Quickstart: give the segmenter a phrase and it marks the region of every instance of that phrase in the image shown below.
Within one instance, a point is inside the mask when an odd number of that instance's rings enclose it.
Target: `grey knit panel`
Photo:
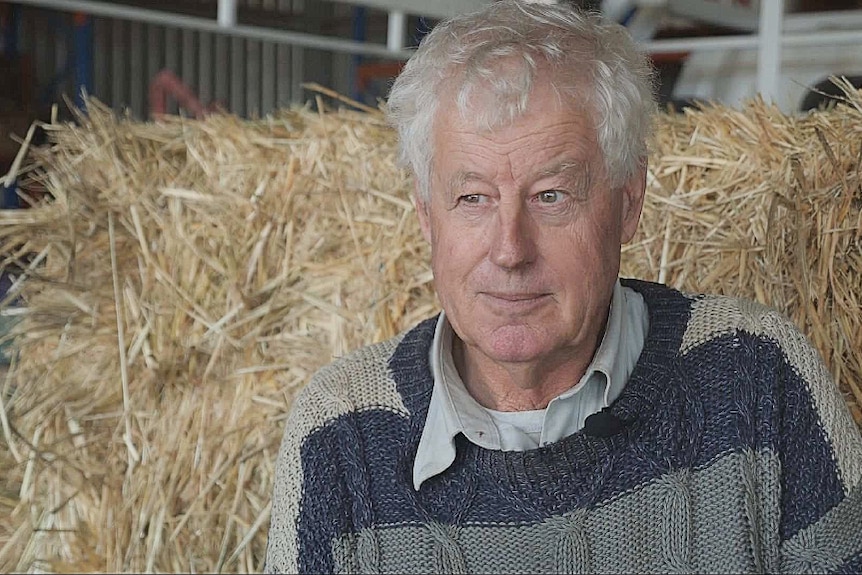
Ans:
[[[378,534],[374,529],[363,529],[357,534],[350,534],[342,538],[339,544],[333,546],[333,562],[336,567],[336,573],[345,574],[367,574],[371,575],[379,573],[380,559],[380,546]]]
[[[585,574],[593,572],[589,537],[586,532],[586,521],[588,514],[587,509],[579,509],[560,517],[553,517],[545,521],[545,526],[551,526],[555,533],[555,540],[545,541],[544,546],[546,551],[549,543],[554,552],[554,558],[553,563],[555,572],[577,574]]]
[[[350,574],[359,573],[360,569],[358,563],[359,559],[357,551],[357,540],[359,536],[371,530],[365,529],[359,534],[348,534],[338,539],[333,545],[333,563],[335,566],[335,573],[340,574]],[[375,571],[379,566],[379,563],[374,566]],[[375,538],[379,544],[379,540],[375,534]],[[379,560],[379,547],[378,549],[378,562]]]
[[[706,469],[669,473],[643,487],[589,511],[584,510],[531,525],[474,525],[444,529],[439,525],[403,525],[381,526],[375,529],[380,572],[423,573],[443,570],[512,573],[591,572],[752,572],[757,561],[764,566],[774,565],[775,552],[753,551],[752,542],[776,544],[769,532],[775,532],[779,502],[759,500],[758,494],[771,492],[779,472],[779,459],[771,452],[735,453],[722,456]],[[347,536],[332,542],[338,572],[353,572],[360,567],[356,554],[358,536]],[[448,558],[449,563],[441,563],[441,558]]]
[[[755,572],[775,573],[779,571],[779,553],[780,537],[779,537],[781,479],[778,467],[770,460],[758,458],[754,451],[748,450],[742,454],[746,461],[740,468],[744,496],[743,503],[751,537],[750,543],[753,554]]]
[[[781,571],[787,573],[822,573],[835,570],[850,558],[853,553],[859,549],[862,535],[862,485],[857,485],[848,496],[821,518],[818,522],[796,534],[793,538],[785,543],[781,567]]]
[[[457,539],[450,542],[461,549],[466,571],[476,573],[552,573],[557,571],[555,563],[555,543],[560,535],[557,527],[544,524],[530,526],[488,527],[462,527],[457,534]],[[438,567],[443,545],[428,525],[376,527],[380,551],[379,572],[390,573],[440,573]],[[336,573],[360,573],[359,563],[354,555],[357,536],[349,535],[334,541],[333,553]]]

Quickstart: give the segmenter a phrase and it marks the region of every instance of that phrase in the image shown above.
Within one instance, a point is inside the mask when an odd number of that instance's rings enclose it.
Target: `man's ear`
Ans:
[[[414,182],[413,200],[414,206],[416,210],[422,235],[429,244],[431,243],[431,236],[430,207],[424,199],[420,189],[418,181]]]
[[[621,244],[625,244],[631,241],[637,230],[638,225],[643,206],[645,194],[647,167],[646,160],[643,163],[640,167],[629,179],[623,186],[622,203],[622,209]]]

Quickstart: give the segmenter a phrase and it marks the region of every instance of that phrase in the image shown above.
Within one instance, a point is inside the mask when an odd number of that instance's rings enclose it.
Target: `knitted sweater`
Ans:
[[[430,319],[391,340],[362,349],[322,369],[299,394],[291,411],[278,460],[265,571],[441,573],[660,572],[862,572],[862,439],[817,352],[794,326],[780,314],[750,301],[718,296],[687,295],[656,284],[627,280],[623,283],[642,293],[649,310],[650,328],[642,353],[625,389],[609,409],[625,423],[622,431],[609,437],[592,437],[582,431],[544,447],[521,452],[485,450],[458,436],[454,465],[414,491],[410,474],[432,391],[428,354],[435,323]]]

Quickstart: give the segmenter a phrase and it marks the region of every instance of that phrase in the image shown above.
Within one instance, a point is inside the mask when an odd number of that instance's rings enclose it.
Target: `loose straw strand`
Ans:
[[[120,288],[116,250],[116,239],[115,234],[113,212],[109,210],[108,217],[110,255],[117,327],[117,335],[123,399],[123,414],[125,427],[124,442],[127,448],[129,466],[127,473],[130,477],[135,465],[140,459],[140,455],[132,440],[130,403],[128,375],[122,306],[122,297]]]

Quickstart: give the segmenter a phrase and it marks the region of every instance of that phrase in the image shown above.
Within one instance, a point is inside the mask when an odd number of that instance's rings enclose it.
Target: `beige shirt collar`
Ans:
[[[452,345],[455,335],[445,315],[440,313],[429,357],[434,381],[428,412],[413,467],[413,487],[418,490],[424,481],[446,470],[456,458],[454,437],[461,432],[472,442],[486,449],[521,450],[531,448],[530,440],[514,426],[498,426],[491,413],[470,395],[456,369],[452,355]],[[557,441],[581,429],[587,416],[604,408],[619,396],[640,354],[648,327],[647,310],[641,296],[629,288],[623,288],[617,280],[615,285],[606,330],[595,356],[578,384],[553,399],[545,410],[523,414],[532,420],[542,416],[543,422],[539,446]]]

